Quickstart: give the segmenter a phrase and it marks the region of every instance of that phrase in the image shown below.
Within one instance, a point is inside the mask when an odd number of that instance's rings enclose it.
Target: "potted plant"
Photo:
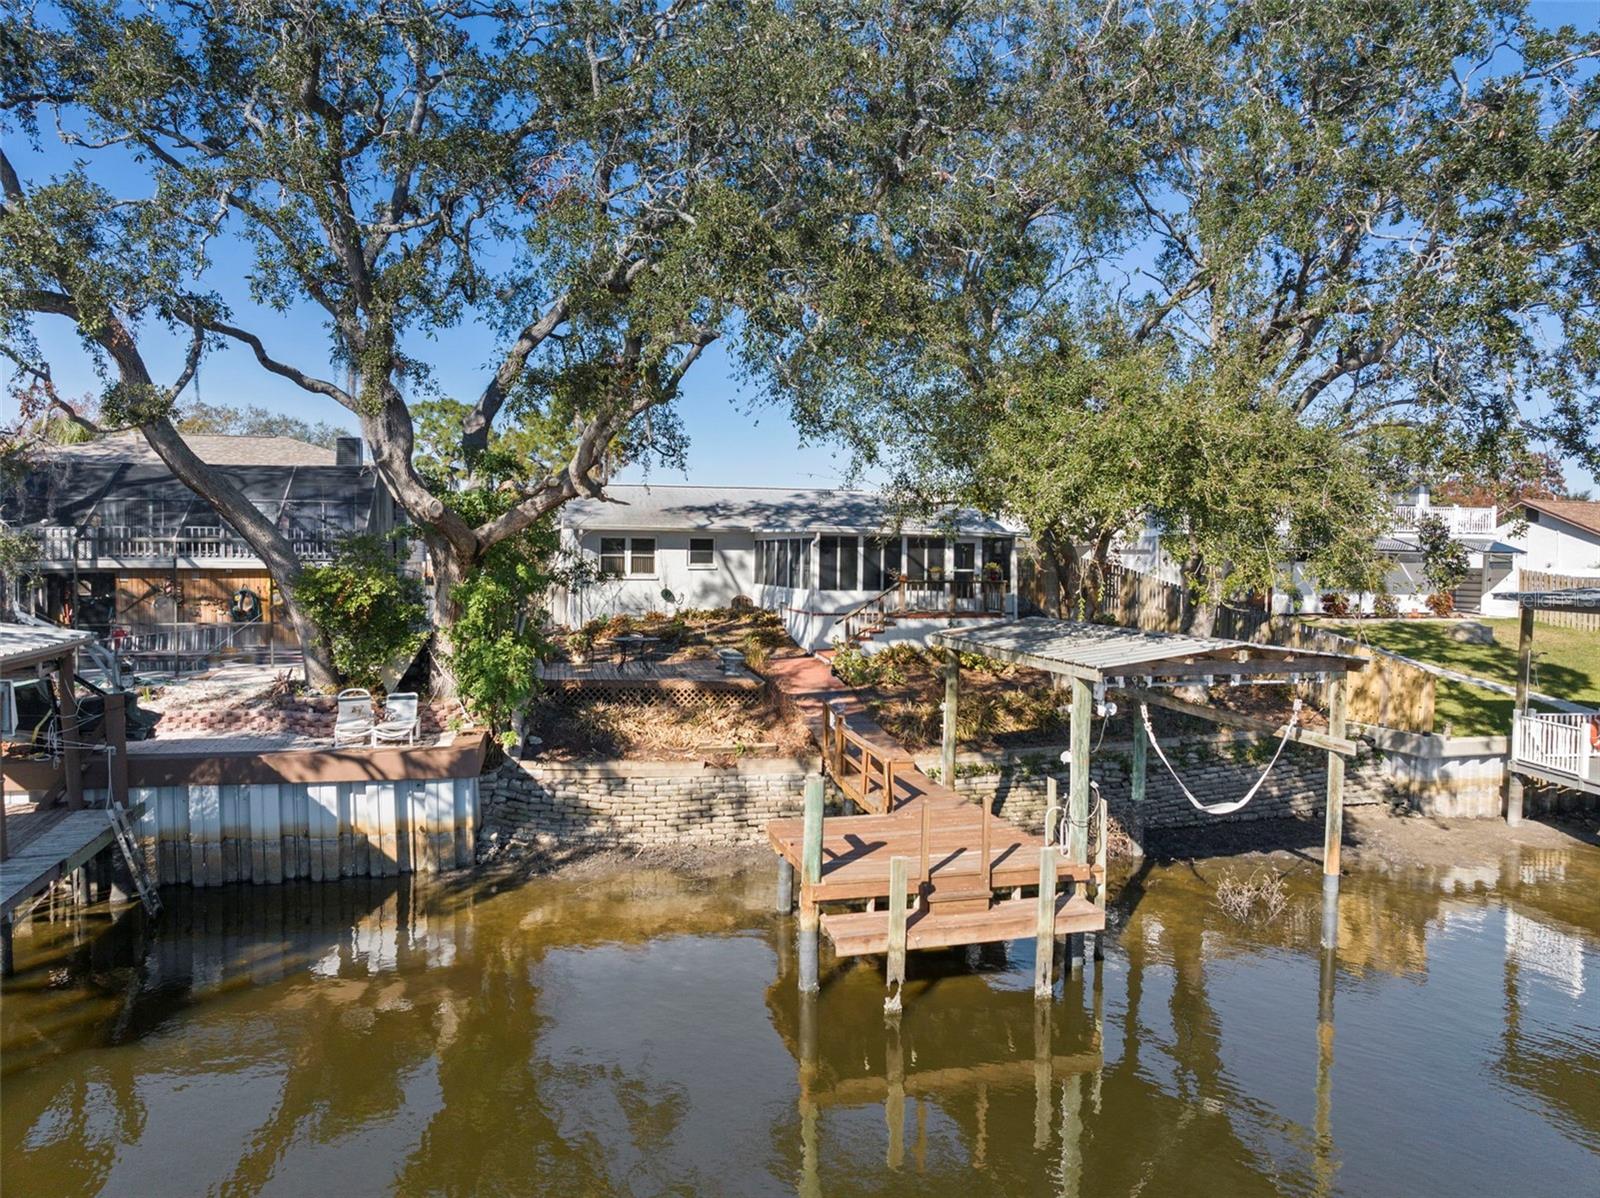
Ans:
[[[1000,584],[1003,580],[1003,576],[1001,567],[999,563],[991,561],[984,564],[984,571],[985,581],[991,584]]]

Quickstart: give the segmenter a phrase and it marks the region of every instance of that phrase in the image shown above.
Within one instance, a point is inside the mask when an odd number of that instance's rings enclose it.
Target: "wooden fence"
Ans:
[[[1369,658],[1371,664],[1349,675],[1348,712],[1350,720],[1414,732],[1430,732],[1434,726],[1435,678],[1428,672],[1353,639],[1306,625],[1296,616],[1274,616],[1266,611],[1225,606],[1198,609],[1183,587],[1135,570],[1115,569],[1100,597],[1099,609],[1089,615],[1150,631],[1190,631],[1241,641],[1276,644],[1321,651],[1353,654]]]
[[[1524,591],[1544,591],[1567,590],[1583,587],[1600,587],[1600,576],[1575,576],[1527,570],[1521,570],[1518,588]],[[1536,622],[1551,626],[1600,631],[1600,612],[1536,609],[1534,617]]]

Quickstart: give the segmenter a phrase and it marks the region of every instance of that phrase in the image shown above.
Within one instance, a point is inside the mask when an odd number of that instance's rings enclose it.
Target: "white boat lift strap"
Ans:
[[[1298,725],[1302,708],[1302,699],[1295,697],[1289,722],[1283,728],[1277,750],[1256,782],[1242,798],[1229,802],[1210,804],[1203,803],[1191,792],[1168,759],[1155,735],[1147,704],[1140,703],[1140,714],[1149,743],[1187,799],[1197,810],[1212,816],[1223,816],[1239,811],[1252,801],[1274,768]]]

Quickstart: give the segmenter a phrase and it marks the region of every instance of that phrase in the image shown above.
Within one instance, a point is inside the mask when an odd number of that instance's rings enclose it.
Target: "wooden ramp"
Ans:
[[[15,908],[43,892],[50,884],[80,866],[113,843],[114,829],[105,808],[70,809],[53,805],[10,816],[10,853],[0,864],[0,915],[9,916]],[[136,818],[144,808],[137,802],[128,808],[129,818]]]

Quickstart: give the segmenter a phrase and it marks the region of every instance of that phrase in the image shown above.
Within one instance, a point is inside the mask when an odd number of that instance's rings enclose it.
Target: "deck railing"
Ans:
[[[952,615],[1003,614],[1008,584],[975,576],[960,575],[952,577],[913,579],[902,577],[867,600],[838,616],[846,643],[856,644],[865,634],[880,631],[892,620],[908,616],[948,614]]]
[[[1597,713],[1527,713],[1514,715],[1513,728],[1513,762],[1539,770],[1588,779],[1600,764],[1600,755],[1590,746],[1589,729]]]
[[[1431,505],[1400,505],[1395,508],[1398,531],[1415,531],[1420,519],[1430,515],[1444,521],[1452,535],[1488,535],[1494,532],[1498,524],[1497,509],[1493,507],[1464,507],[1456,505],[1441,506]]]
[[[40,543],[40,559],[47,561],[81,561],[99,559],[196,559],[234,561],[257,558],[256,551],[231,528],[221,525],[190,525],[173,531],[139,526],[100,525],[94,526],[38,526],[29,530]],[[298,559],[315,562],[331,560],[337,545],[337,536],[317,530],[295,529],[288,536]]]
[[[898,747],[881,745],[849,727],[848,717],[831,703],[826,711],[821,748],[824,762],[842,793],[864,810],[876,814],[886,814],[893,810],[897,773],[904,769],[913,769],[914,765]]]

